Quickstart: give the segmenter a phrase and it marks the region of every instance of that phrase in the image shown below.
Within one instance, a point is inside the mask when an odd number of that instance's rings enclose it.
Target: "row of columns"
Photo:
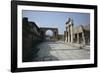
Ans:
[[[70,17],[66,23],[66,37],[65,41],[69,43],[73,43],[74,41],[73,26],[73,21]],[[75,33],[77,34],[77,41],[76,39],[77,43],[81,43],[81,41],[84,45],[85,44],[85,40],[84,31],[80,32]]]
[[[67,37],[66,35],[67,40],[66,40],[69,44],[71,42],[72,44],[73,40],[73,21],[70,17],[66,23],[66,27]]]
[[[67,33],[66,40],[69,44],[71,42],[72,44],[73,40],[73,27],[74,26],[70,25],[67,27],[66,28]],[[67,30],[68,30],[68,31],[67,32]]]

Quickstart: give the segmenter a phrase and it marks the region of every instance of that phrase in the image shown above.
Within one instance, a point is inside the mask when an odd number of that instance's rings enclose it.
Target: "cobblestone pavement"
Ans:
[[[63,60],[77,60],[80,59],[78,60],[83,59],[89,59],[90,57],[90,51],[85,49],[79,49],[78,47],[74,47],[67,44],[61,41],[57,41],[59,42],[44,42],[38,45],[37,48],[39,48],[39,50],[37,56],[34,60],[37,61],[48,61]]]

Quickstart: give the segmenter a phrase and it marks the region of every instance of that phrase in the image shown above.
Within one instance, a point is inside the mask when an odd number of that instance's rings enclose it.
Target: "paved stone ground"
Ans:
[[[48,61],[63,60],[77,60],[80,59],[78,60],[83,59],[89,59],[90,57],[90,51],[85,49],[79,49],[78,47],[74,47],[67,44],[61,41],[57,41],[59,42],[44,42],[38,45],[37,48],[39,48],[39,51],[36,58],[35,57],[34,61]]]

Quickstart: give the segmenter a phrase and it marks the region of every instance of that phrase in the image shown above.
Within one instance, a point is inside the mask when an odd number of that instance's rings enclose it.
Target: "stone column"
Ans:
[[[57,32],[55,30],[55,40],[57,40]]]
[[[73,43],[73,25],[70,26],[71,30],[71,43]]]
[[[68,26],[68,44],[70,41],[70,26]]]
[[[54,30],[53,35],[53,39],[55,42],[56,35]]]
[[[79,33],[77,33],[77,43],[79,43]]]
[[[68,42],[68,38],[67,40],[68,37],[68,33],[67,35],[68,29],[68,27],[66,27],[65,38],[65,42]]]
[[[83,43],[85,46],[85,39],[84,32],[82,32],[82,35]]]
[[[67,35],[67,39],[66,37],[68,43],[68,31],[66,33]]]

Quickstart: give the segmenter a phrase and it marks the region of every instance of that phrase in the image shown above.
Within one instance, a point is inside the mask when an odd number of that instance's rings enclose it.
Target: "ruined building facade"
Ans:
[[[37,23],[28,21],[28,18],[23,18],[22,23],[22,58],[23,56],[22,60],[23,62],[27,62],[27,61],[32,59],[29,57],[34,56],[35,56],[38,50],[38,48],[35,48],[36,45],[41,42],[43,38],[42,33],[39,28],[36,24]],[[33,51],[34,51],[34,52],[33,53]]]
[[[80,44],[89,45],[90,43],[90,25],[86,25],[86,26],[81,25],[77,27],[74,27],[74,24],[72,19],[70,17],[66,23],[66,27],[65,25],[66,29],[66,31],[64,31],[64,38],[65,42],[70,43],[76,43]]]

